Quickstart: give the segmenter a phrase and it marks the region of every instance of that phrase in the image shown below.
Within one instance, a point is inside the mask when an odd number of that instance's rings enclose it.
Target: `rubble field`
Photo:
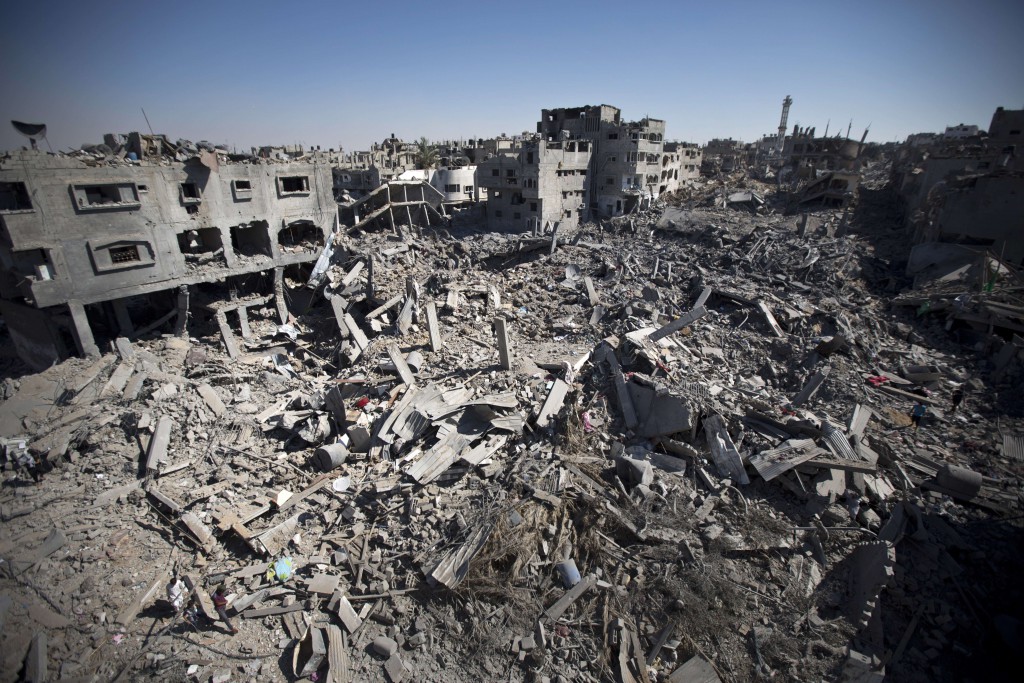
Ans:
[[[992,681],[1009,677],[1005,663],[1021,644],[1021,498],[1024,365],[1002,322],[978,323],[988,313],[1022,324],[1024,281],[1005,265],[987,288],[970,272],[913,290],[903,271],[909,244],[886,186],[866,183],[853,207],[790,214],[768,185],[743,180],[691,189],[653,209],[561,234],[516,236],[481,232],[466,214],[439,227],[338,235],[308,283],[291,282],[290,323],[281,326],[272,302],[249,309],[248,337],[224,339],[216,316],[194,309],[185,334],[114,340],[101,358],[73,359],[31,375],[7,358],[0,425],[8,461],[0,494],[0,634],[4,681],[507,681]],[[763,206],[722,206],[738,186],[768,198]],[[26,452],[37,464],[38,484],[16,458]],[[228,625],[210,595],[222,586]]]

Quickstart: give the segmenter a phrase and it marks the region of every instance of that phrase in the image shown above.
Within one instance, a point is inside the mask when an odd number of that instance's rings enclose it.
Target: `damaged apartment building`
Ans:
[[[574,226],[587,219],[624,215],[649,206],[660,195],[676,191],[683,182],[697,178],[700,172],[701,150],[694,144],[664,142],[665,121],[647,117],[637,122],[623,122],[619,108],[607,105],[542,110],[536,137],[528,137],[498,149],[478,165],[477,184],[481,194],[487,198],[486,214],[489,228],[503,230],[546,230]]]
[[[1024,155],[1020,152],[1024,137],[1024,110],[1008,110],[1000,106],[993,114],[988,132],[961,123],[954,130],[977,133],[973,135],[912,135],[898,151],[892,166],[893,188],[898,195],[905,220],[917,244],[908,267],[913,275],[939,265],[943,271],[974,260],[985,252],[1014,264],[1024,264]]]
[[[215,316],[224,331],[230,334],[226,314],[232,312],[244,337],[248,330],[246,308],[274,303],[283,323],[287,316],[284,293],[285,277],[304,280],[328,237],[337,229],[337,206],[333,199],[330,163],[317,152],[300,161],[270,161],[208,149],[192,154],[146,156],[141,148],[134,153],[110,154],[110,150],[74,156],[23,149],[0,156],[0,310],[20,355],[31,367],[42,368],[75,353],[94,354],[105,341],[120,335],[131,337],[170,323],[183,330],[189,315],[201,311]]]

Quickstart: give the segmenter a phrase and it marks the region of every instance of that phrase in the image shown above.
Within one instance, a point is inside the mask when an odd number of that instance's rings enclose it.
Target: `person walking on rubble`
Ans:
[[[965,394],[963,387],[961,386],[955,389],[951,396],[951,414],[955,413],[962,402],[964,398]]]
[[[920,425],[922,419],[925,415],[927,410],[926,406],[921,402],[916,402],[912,409],[910,417],[914,426],[914,430],[917,431]]]
[[[175,572],[166,589],[168,602],[170,603],[176,615],[181,613],[185,606],[186,600],[189,596],[187,587],[176,572]]]
[[[237,634],[238,630],[231,622],[227,615],[226,609],[227,607],[227,598],[225,594],[225,590],[223,585],[217,587],[212,596],[214,606],[221,620],[225,623],[232,634]]]

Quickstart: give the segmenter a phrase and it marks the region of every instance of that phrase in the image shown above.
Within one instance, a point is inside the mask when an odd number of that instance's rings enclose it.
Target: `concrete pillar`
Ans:
[[[505,319],[501,317],[494,318],[494,328],[497,342],[499,357],[499,363],[503,370],[511,370],[510,346],[507,332]]]
[[[426,301],[426,312],[431,350],[435,352],[440,350],[443,343],[440,331],[436,308],[435,304],[433,300]]]
[[[175,325],[175,335],[182,336],[186,335],[187,329],[187,323],[189,307],[189,290],[187,285],[181,285],[178,292],[177,311],[177,319]]]
[[[281,324],[287,324],[288,320],[288,311],[286,302],[284,296],[283,267],[276,267],[274,270],[274,282],[275,302],[278,314]]]
[[[73,335],[80,354],[86,356],[99,356],[100,353],[95,341],[84,307],[80,301],[69,301],[68,306],[73,323],[72,328]]]
[[[252,337],[252,333],[249,324],[246,306],[240,306],[236,309],[238,314],[240,326],[241,336],[245,339],[249,339]]]
[[[238,357],[239,351],[235,337],[228,324],[224,311],[217,311],[215,317],[221,333],[229,357],[233,359]]]
[[[134,332],[134,327],[124,299],[115,299],[110,302],[116,318],[120,333],[124,336],[132,336]]]

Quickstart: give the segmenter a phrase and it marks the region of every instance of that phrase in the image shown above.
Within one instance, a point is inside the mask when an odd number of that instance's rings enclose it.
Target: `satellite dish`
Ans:
[[[11,120],[11,124],[18,132],[29,139],[33,150],[37,149],[37,141],[46,137],[46,124],[34,124]]]

